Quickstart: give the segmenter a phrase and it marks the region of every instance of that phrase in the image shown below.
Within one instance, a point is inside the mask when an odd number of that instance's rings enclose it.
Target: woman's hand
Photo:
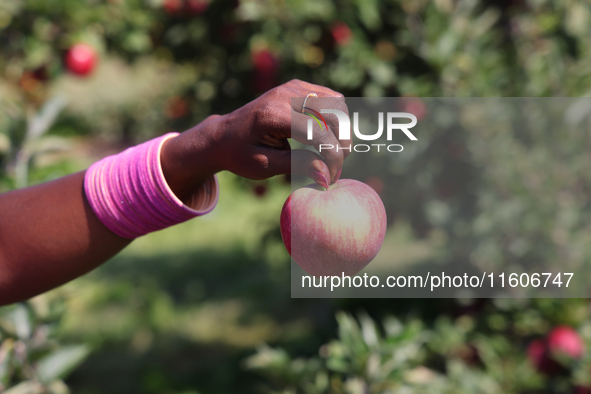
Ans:
[[[253,101],[229,114],[211,116],[198,125],[166,143],[162,151],[162,163],[165,176],[173,191],[182,199],[188,197],[203,181],[217,172],[226,170],[250,179],[264,179],[275,175],[292,173],[309,176],[318,183],[326,187],[338,179],[343,162],[350,152],[351,140],[338,140],[338,118],[333,114],[324,115],[329,130],[313,121],[313,140],[307,140],[307,122],[310,117],[301,112],[304,99],[309,93],[314,93],[319,97],[308,97],[306,107],[319,111],[323,109],[338,109],[348,114],[343,95],[328,88],[297,80],[293,80],[267,92]],[[291,150],[287,138],[291,138],[308,145],[312,145],[318,150],[320,144],[330,144],[336,148],[322,150],[321,155],[310,150]]]

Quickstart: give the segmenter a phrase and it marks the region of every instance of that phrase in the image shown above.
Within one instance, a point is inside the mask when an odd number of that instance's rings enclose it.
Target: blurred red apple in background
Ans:
[[[251,83],[252,87],[255,92],[263,92],[275,87],[278,83],[279,59],[267,49],[263,49],[261,50],[257,50],[253,52],[251,57],[253,66],[253,71],[251,79]]]
[[[76,44],[69,49],[66,55],[65,61],[67,70],[75,74],[81,76],[85,76],[91,73],[94,69],[97,62],[97,57],[96,53],[92,47],[86,44]]]
[[[566,372],[570,363],[581,358],[585,350],[584,344],[578,333],[570,327],[566,326],[557,326],[544,338],[538,338],[531,342],[527,350],[528,358],[540,373],[551,376]]]
[[[340,21],[336,23],[331,27],[331,34],[335,42],[339,45],[343,46],[349,44],[353,36],[352,31],[346,23]]]
[[[591,387],[579,385],[576,385],[574,388],[574,394],[591,394]]]
[[[186,0],[185,7],[186,11],[190,14],[196,16],[203,14],[207,10],[209,6],[209,2],[205,0]]]
[[[252,190],[253,190],[254,195],[261,198],[265,196],[267,194],[268,190],[267,186],[265,184],[261,184],[259,183],[254,186]]]
[[[165,9],[167,13],[171,14],[171,15],[179,13],[182,10],[183,6],[183,1],[181,0],[164,0],[163,4],[163,8]]]
[[[546,340],[539,338],[530,343],[527,350],[527,357],[538,372],[552,376],[561,372],[565,369],[549,356]]]
[[[547,338],[548,348],[552,357],[566,357],[572,359],[577,359],[581,358],[584,352],[584,344],[578,333],[570,327],[566,326],[558,326],[549,333]]]
[[[383,180],[379,177],[375,176],[371,176],[365,180],[365,183],[372,188],[373,188],[380,196],[384,188],[384,184]]]
[[[257,72],[264,73],[273,73],[277,72],[278,68],[278,60],[269,50],[263,49],[264,50],[259,50],[252,53],[252,61],[254,68]]]
[[[408,112],[415,115],[417,117],[417,121],[421,121],[425,117],[427,113],[427,109],[426,105],[422,99],[415,97],[405,97],[400,99],[400,106],[402,112]]]
[[[280,221],[282,237],[288,251],[296,263],[310,275],[349,275],[356,274],[372,261],[379,251],[383,243],[387,225],[385,208],[378,194],[370,186],[355,180],[341,179],[327,188],[314,184],[296,190],[288,198],[283,207]]]

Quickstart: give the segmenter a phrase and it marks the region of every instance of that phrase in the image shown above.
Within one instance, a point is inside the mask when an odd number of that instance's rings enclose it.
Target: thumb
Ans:
[[[318,184],[324,187],[328,187],[331,183],[330,172],[329,168],[320,155],[310,150],[304,149],[292,149],[294,150],[276,151],[276,155],[270,161],[277,174],[291,174],[307,176],[311,178]]]

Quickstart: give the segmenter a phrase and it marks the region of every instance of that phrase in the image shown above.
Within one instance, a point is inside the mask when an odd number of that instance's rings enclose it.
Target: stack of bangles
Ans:
[[[204,183],[193,195],[186,205],[175,195],[168,185],[163,173],[160,160],[160,152],[165,141],[178,135],[178,133],[170,133],[126,150],[116,155],[109,156],[93,164],[86,172],[84,186],[87,199],[94,212],[102,223],[114,233],[122,237],[132,239],[154,231],[160,230],[210,212],[217,204],[219,192],[218,180],[215,175]]]

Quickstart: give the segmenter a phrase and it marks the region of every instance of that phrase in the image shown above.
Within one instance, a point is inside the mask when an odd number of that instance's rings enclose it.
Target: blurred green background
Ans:
[[[586,299],[552,300],[378,299],[290,299],[289,260],[279,233],[279,213],[291,187],[288,176],[253,182],[222,172],[220,202],[212,214],[139,239],[110,262],[82,278],[27,302],[0,309],[0,389],[12,393],[172,393],[176,394],[233,393],[591,393],[591,351],[580,355],[572,347],[591,347],[591,307]],[[341,0],[226,0],[0,0],[0,192],[49,180],[83,169],[101,157],[169,131],[183,131],[213,113],[228,113],[273,87],[295,78],[327,86],[348,96],[417,96],[414,110],[421,110],[421,97],[530,96],[587,96],[591,87],[591,4],[581,1],[537,0]],[[471,137],[442,130],[423,154],[395,168],[402,186],[367,182],[394,197],[396,215],[391,215],[389,233],[409,265],[437,250],[455,259],[494,257],[495,261],[589,260],[588,196],[591,188],[587,167],[588,136],[575,136],[560,143],[564,166],[550,176],[564,193],[548,197],[541,182],[523,182],[518,175],[525,171],[543,179],[555,135],[531,130],[487,136],[487,156],[465,152]],[[87,75],[76,75],[65,61],[69,49],[80,42],[92,47],[97,65]],[[446,223],[431,215],[433,203],[454,213]],[[466,184],[448,184],[446,173],[464,171]],[[577,330],[559,339],[546,335],[559,325]],[[543,338],[542,354],[532,348],[535,338]],[[513,199],[522,191],[537,201]]]

